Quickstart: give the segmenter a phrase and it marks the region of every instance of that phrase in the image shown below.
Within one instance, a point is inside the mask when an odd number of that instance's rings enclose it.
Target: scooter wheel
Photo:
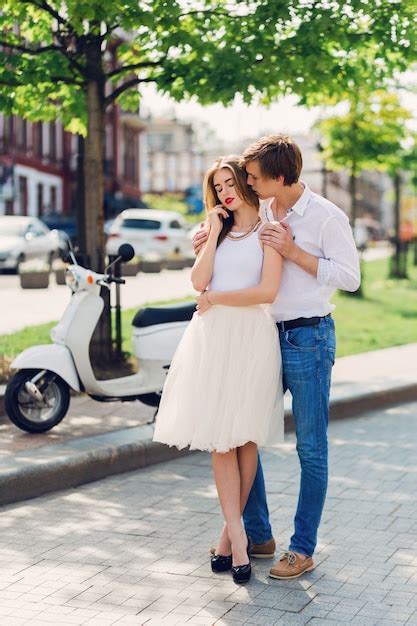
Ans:
[[[30,381],[41,370],[25,369],[16,373],[7,386],[5,396],[5,409],[10,420],[20,429],[30,433],[39,433],[48,431],[59,423],[67,413],[70,399],[70,392],[67,383],[55,373],[49,371],[36,383],[43,396],[43,401],[38,401],[29,394],[25,387],[25,383]]]

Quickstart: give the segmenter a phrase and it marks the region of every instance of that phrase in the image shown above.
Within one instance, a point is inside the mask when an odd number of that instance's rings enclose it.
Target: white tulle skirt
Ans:
[[[164,387],[153,440],[172,446],[210,451],[224,452],[252,441],[261,446],[274,444],[283,440],[284,416],[280,349],[277,329],[267,306],[232,307],[212,306],[207,312],[200,316],[195,313],[185,332],[174,356]]]

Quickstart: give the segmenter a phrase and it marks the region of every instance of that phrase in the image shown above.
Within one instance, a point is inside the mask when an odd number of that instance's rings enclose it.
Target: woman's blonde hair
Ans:
[[[226,168],[230,170],[232,174],[236,190],[239,197],[249,205],[259,211],[259,200],[256,194],[247,183],[247,175],[245,170],[240,164],[242,158],[237,155],[221,156],[213,164],[206,173],[203,184],[204,200],[206,212],[209,213],[219,202],[218,196],[214,186],[214,177],[215,173],[222,169]],[[233,226],[234,222],[234,216],[232,211],[228,211],[229,217],[223,221],[223,226],[218,239],[218,245],[223,241]]]

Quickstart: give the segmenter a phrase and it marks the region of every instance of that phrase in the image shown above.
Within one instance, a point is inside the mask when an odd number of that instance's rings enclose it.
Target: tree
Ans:
[[[85,180],[83,244],[94,270],[101,271],[103,267],[103,185],[104,117],[106,108],[116,102],[126,109],[137,110],[140,94],[138,86],[151,82],[161,91],[179,100],[195,95],[202,103],[231,102],[238,91],[248,103],[258,94],[266,103],[281,94],[296,93],[306,103],[316,94],[330,98],[342,92],[359,72],[365,82],[381,82],[395,70],[405,69],[415,53],[412,43],[416,26],[412,0],[379,0],[378,4],[359,0],[323,2],[290,0],[278,2],[266,0],[202,0],[198,3],[181,0],[2,0],[0,19],[0,110],[36,120],[50,120],[60,117],[69,131],[85,134],[84,176]],[[371,51],[376,62],[373,68],[364,66],[367,51]]]
[[[401,214],[402,192],[404,181],[404,174],[410,172],[410,183],[415,189],[417,181],[417,150],[416,135],[406,138],[410,140],[407,146],[403,146],[398,152],[395,158],[389,168],[389,172],[393,180],[394,192],[394,201],[393,205],[394,213],[394,252],[391,258],[389,273],[389,278],[408,278],[407,266],[408,254],[408,241],[404,241],[402,234]],[[416,240],[414,243],[416,253]]]
[[[366,169],[388,171],[394,180],[395,198],[394,215],[399,215],[400,176],[399,172],[403,142],[407,135],[406,122],[411,116],[409,111],[401,106],[397,94],[381,90],[369,92],[363,89],[353,92],[349,100],[349,110],[345,115],[333,116],[323,120],[317,125],[322,135],[323,156],[332,169],[348,169],[350,176],[350,188],[351,206],[350,217],[353,228],[357,217],[358,204],[357,191],[357,182],[360,172]],[[363,294],[361,288],[356,295]],[[399,251],[399,237],[397,247]]]

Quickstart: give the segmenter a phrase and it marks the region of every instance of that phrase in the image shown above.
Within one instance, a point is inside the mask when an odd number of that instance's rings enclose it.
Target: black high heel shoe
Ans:
[[[211,568],[214,573],[218,573],[228,571],[232,568],[232,555],[226,556],[222,555],[218,555],[214,554],[216,555],[211,556]]]
[[[250,558],[251,546],[251,542],[249,538],[248,539],[247,552],[249,560],[248,564],[237,566],[232,566],[231,570],[234,582],[237,584],[242,584],[246,583],[250,580],[251,574],[251,563]]]

